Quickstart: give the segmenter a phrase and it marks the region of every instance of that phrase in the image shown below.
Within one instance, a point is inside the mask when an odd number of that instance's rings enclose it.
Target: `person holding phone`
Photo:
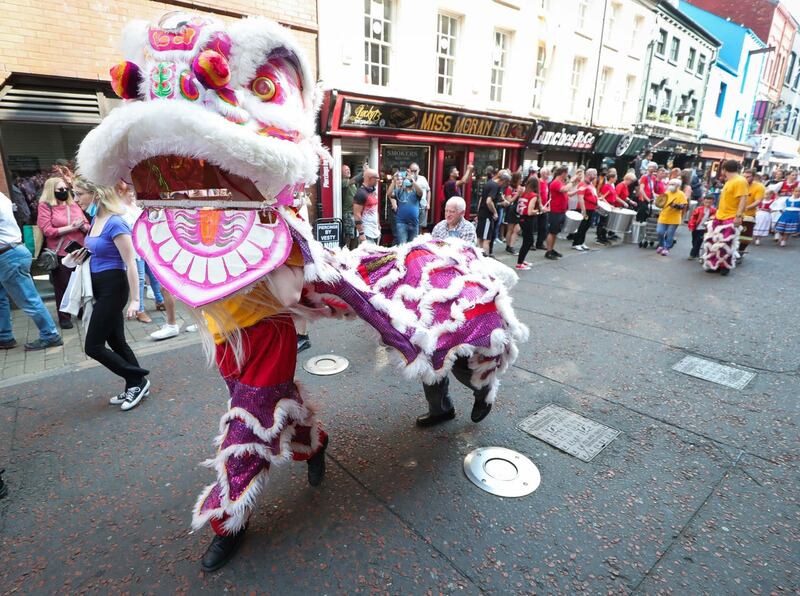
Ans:
[[[73,243],[83,245],[85,236],[89,229],[89,223],[80,207],[73,201],[70,190],[65,180],[60,177],[52,177],[45,182],[39,202],[37,223],[45,238],[45,246],[56,253],[58,265],[48,273],[54,289],[56,305],[60,307],[72,270],[62,264],[63,257],[67,255],[66,246]],[[71,314],[58,311],[59,326],[63,329],[73,329]]]
[[[113,188],[96,185],[82,178],[74,180],[74,190],[77,201],[85,211],[94,204],[96,212],[84,247],[71,255],[76,262],[81,263],[89,257],[93,293],[95,301],[85,340],[85,351],[88,356],[99,362],[112,372],[125,380],[125,391],[110,398],[111,405],[120,405],[123,412],[134,408],[149,394],[150,382],[147,378],[149,371],[141,367],[125,338],[123,312],[128,319],[134,319],[139,310],[138,275],[130,228],[123,218],[126,211],[122,201]]]

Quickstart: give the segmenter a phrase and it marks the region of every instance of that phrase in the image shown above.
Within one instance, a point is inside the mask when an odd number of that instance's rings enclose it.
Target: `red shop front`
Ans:
[[[405,169],[412,162],[418,163],[431,188],[430,206],[425,226],[430,227],[443,218],[444,185],[453,166],[457,167],[462,177],[469,163],[474,165],[473,177],[465,184],[464,193],[468,211],[475,211],[487,167],[517,170],[533,121],[509,118],[485,113],[461,111],[413,103],[403,100],[354,95],[334,90],[326,92],[320,118],[321,133],[324,144],[330,148],[334,159],[331,169],[324,165],[320,177],[320,200],[323,217],[341,217],[342,165],[348,165],[354,177],[367,164],[380,172],[381,221],[386,224],[389,214],[385,194],[394,168]]]

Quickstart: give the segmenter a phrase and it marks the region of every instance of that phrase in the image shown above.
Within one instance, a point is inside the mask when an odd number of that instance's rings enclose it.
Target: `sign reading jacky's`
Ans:
[[[536,147],[560,148],[568,151],[591,152],[600,133],[598,129],[591,128],[553,122],[538,122],[532,129],[532,134],[528,142],[529,146]]]
[[[349,128],[366,129],[391,129],[423,132],[441,135],[454,135],[505,139],[522,142],[530,135],[532,123],[519,120],[513,120],[481,115],[474,115],[385,103],[365,102],[347,99],[342,103],[342,112],[339,127],[345,129]]]

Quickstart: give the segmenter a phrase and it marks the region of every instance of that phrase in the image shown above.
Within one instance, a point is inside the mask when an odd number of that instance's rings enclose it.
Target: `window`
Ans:
[[[579,57],[575,57],[573,61],[573,66],[571,80],[571,91],[570,114],[575,120],[580,120],[582,116],[581,114],[576,114],[578,106],[579,108],[578,99],[580,92],[580,86],[582,81],[586,63],[586,58]]]
[[[661,107],[661,116],[668,116],[670,115],[672,99],[672,90],[665,88]]]
[[[577,31],[584,31],[586,28],[586,24],[589,7],[589,0],[579,0],[578,4],[577,21]]]
[[[798,65],[797,72],[795,76],[794,83],[793,81],[792,88],[793,90],[797,90],[798,86],[800,83],[800,65]]]
[[[659,97],[660,92],[660,88],[658,84],[651,83],[648,96],[647,119],[654,120],[657,118],[657,108]]]
[[[670,56],[670,61],[674,63],[678,62],[680,47],[680,41],[677,37],[673,37],[671,41]]]
[[[794,137],[797,126],[798,117],[800,114],[800,109],[796,108],[794,108],[792,115],[791,133]]]
[[[545,71],[546,57],[546,47],[541,43],[538,47],[534,77],[533,108],[536,110],[541,109],[546,75]]]
[[[458,22],[457,18],[442,14],[438,14],[438,24],[437,47],[436,47],[438,67],[437,80],[437,93],[445,95],[453,95],[453,78],[455,54],[457,38]]]
[[[598,88],[598,94],[596,110],[598,115],[603,111],[608,89],[609,81],[611,80],[613,72],[611,68],[605,67],[601,70]]]
[[[616,41],[616,28],[619,21],[619,15],[621,7],[618,3],[612,3],[608,14],[607,31],[606,38],[612,40],[612,43]]]
[[[718,118],[722,116],[727,88],[727,84],[723,82],[720,84],[716,106],[715,113]]]
[[[656,55],[663,57],[665,53],[666,47],[667,37],[667,33],[664,29],[660,29],[658,38],[656,42],[656,46],[655,51]]]
[[[697,111],[698,101],[697,99],[691,99],[691,104],[689,116],[690,120],[692,120],[696,119],[697,115]]]
[[[790,86],[792,76],[795,66],[797,56],[795,52],[791,52],[789,62],[789,64],[787,68],[786,75],[784,83],[786,86]]]
[[[369,84],[384,86],[388,85],[392,34],[391,30],[393,15],[393,0],[364,0],[364,16],[365,82]]]
[[[636,77],[633,75],[628,75],[626,78],[626,84],[623,98],[622,109],[622,116],[624,120],[628,112],[630,101],[633,95],[636,82]]]
[[[507,62],[508,42],[509,34],[503,31],[495,30],[494,35],[494,48],[492,57],[493,61],[491,76],[490,100],[496,102],[502,101],[503,81]]]
[[[704,54],[700,54],[698,62],[697,70],[697,74],[702,76],[705,72],[706,64],[706,57]]]
[[[696,59],[696,49],[690,47],[686,66],[686,70],[690,71],[694,71],[695,67]]]
[[[639,34],[640,30],[644,27],[644,17],[637,15],[634,19],[634,23],[631,32],[630,44],[629,53],[633,55],[637,54],[639,50],[638,44],[640,35]]]

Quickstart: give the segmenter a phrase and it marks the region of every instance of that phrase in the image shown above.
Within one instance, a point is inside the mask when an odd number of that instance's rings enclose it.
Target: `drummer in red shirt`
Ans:
[[[627,203],[625,200],[618,198],[616,189],[617,175],[616,169],[610,168],[606,175],[605,181],[599,190],[599,199],[606,202],[612,207],[616,208],[627,207]],[[609,240],[618,238],[618,235],[613,232],[608,232],[606,226],[607,226],[609,214],[599,216],[597,227],[597,242],[601,244],[608,244]]]
[[[615,189],[618,200],[624,204],[618,206],[626,208],[631,208],[636,209],[637,204],[635,200],[631,197],[631,193],[636,194],[637,190],[636,186],[637,180],[635,175],[633,172],[629,172],[624,176],[623,180],[616,185]]]
[[[651,161],[648,165],[646,174],[642,176],[639,182],[639,200],[636,219],[640,222],[645,221],[650,216],[651,206],[659,194],[663,194],[665,191],[663,184],[659,179],[657,175],[658,165]]]
[[[553,179],[549,185],[549,208],[547,213],[548,233],[546,244],[547,251],[544,256],[551,261],[563,256],[555,250],[556,237],[563,227],[569,205],[568,193],[575,189],[581,181],[582,174],[577,174],[567,183],[568,169],[563,166],[557,166],[553,172]],[[541,199],[544,201],[544,194]]]
[[[583,215],[583,219],[573,237],[572,248],[581,252],[590,250],[585,244],[585,240],[586,234],[591,224],[597,206],[598,196],[595,186],[595,182],[597,177],[597,170],[593,168],[586,169],[584,181],[578,187],[577,193],[578,197],[578,205]]]

